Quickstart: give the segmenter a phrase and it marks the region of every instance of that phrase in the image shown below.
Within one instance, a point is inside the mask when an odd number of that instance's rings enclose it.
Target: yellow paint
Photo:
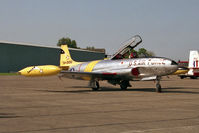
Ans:
[[[171,75],[174,75],[185,74],[190,70],[178,70]]]
[[[61,49],[63,50],[63,53],[60,54],[60,67],[65,70],[67,70],[72,66],[74,66],[82,63],[84,62],[77,62],[73,60],[72,59],[70,53],[68,49],[68,46],[66,45],[61,45]]]
[[[60,55],[60,66],[49,65],[37,66],[33,66],[27,67],[23,69],[18,72],[20,75],[29,76],[44,76],[55,75],[59,73],[60,73],[61,70],[66,70],[70,69],[70,67],[80,64],[85,63],[83,62],[76,62],[73,60],[72,59],[68,49],[68,47],[67,45],[63,45],[61,46],[62,52]],[[86,67],[84,71],[87,72],[92,72],[92,71],[94,67],[99,61],[99,60],[97,61],[93,61],[89,63]],[[90,77],[83,77],[83,79],[88,80],[90,80]]]
[[[20,75],[27,76],[47,76],[54,75],[58,74],[61,70],[61,68],[57,66],[51,65],[45,65],[41,66],[33,66],[27,67],[23,69],[18,72]]]
[[[92,72],[92,71],[94,67],[100,60],[95,60],[97,61],[93,61],[88,64],[85,69],[84,72]]]
[[[94,67],[100,60],[95,60],[97,61],[93,61],[88,64],[85,69],[84,72],[92,72],[92,71]],[[91,80],[91,77],[85,77],[87,76],[81,78],[84,80]]]

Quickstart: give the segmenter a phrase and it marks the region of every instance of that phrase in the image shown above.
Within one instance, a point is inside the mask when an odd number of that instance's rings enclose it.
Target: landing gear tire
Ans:
[[[121,82],[120,85],[121,90],[127,90],[127,86],[128,87],[132,86],[128,83],[130,82],[125,80]]]
[[[93,92],[94,91],[98,91],[100,86],[99,87],[99,82],[97,81],[95,81],[95,87],[92,87]]]
[[[121,84],[120,86],[121,90],[127,90],[127,85]]]
[[[161,85],[160,84],[156,84],[156,92],[161,93],[162,91]]]
[[[180,76],[181,80],[182,79],[186,78],[184,76]]]
[[[156,84],[156,92],[161,93],[162,91],[161,84],[160,86],[160,81],[161,77],[158,76],[156,80],[157,81]]]

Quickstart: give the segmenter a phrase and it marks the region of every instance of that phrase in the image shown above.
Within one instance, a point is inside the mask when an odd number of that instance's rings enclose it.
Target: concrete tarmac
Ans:
[[[131,82],[132,87],[125,91],[121,91],[119,86],[112,86],[103,81],[99,83],[103,89],[99,91],[91,91],[91,89],[86,86],[89,82],[69,79],[65,79],[59,80],[56,76],[48,77],[39,77],[29,78],[21,76],[0,76],[0,133],[188,133],[199,133],[199,79],[195,80],[187,79],[180,80],[177,76],[171,76],[169,79],[165,77],[161,83],[164,93],[156,93],[154,89],[155,85],[153,81],[143,82]]]

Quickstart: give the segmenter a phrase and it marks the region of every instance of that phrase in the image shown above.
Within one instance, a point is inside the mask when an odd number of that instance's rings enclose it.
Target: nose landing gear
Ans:
[[[156,92],[161,93],[162,91],[161,84],[160,86],[160,81],[161,77],[157,77],[156,82]]]
[[[89,83],[89,85],[92,89],[94,91],[100,90],[99,89],[100,86],[98,81],[94,81],[92,79]]]

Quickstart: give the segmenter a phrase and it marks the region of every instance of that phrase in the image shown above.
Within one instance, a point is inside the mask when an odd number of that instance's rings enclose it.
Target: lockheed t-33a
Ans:
[[[98,60],[86,62],[77,62],[72,59],[69,52],[67,45],[62,45],[60,55],[60,66],[49,65],[39,66],[31,66],[23,69],[19,71],[19,74],[26,76],[41,76],[54,75],[58,74],[59,77],[69,78],[76,79],[85,80],[89,80],[89,86],[95,91],[99,90],[100,86],[98,81],[107,80],[111,84],[116,85],[120,85],[121,89],[124,90],[131,86],[129,81],[143,81],[152,80],[156,81],[156,92],[160,92],[162,91],[160,83],[161,77],[169,75],[175,72],[178,68],[178,64],[174,61],[170,59],[166,58],[158,57],[137,57],[133,54],[130,54],[128,59],[122,57],[131,51],[143,41],[140,36],[136,35],[127,41],[125,43],[120,49],[107,60]]]

